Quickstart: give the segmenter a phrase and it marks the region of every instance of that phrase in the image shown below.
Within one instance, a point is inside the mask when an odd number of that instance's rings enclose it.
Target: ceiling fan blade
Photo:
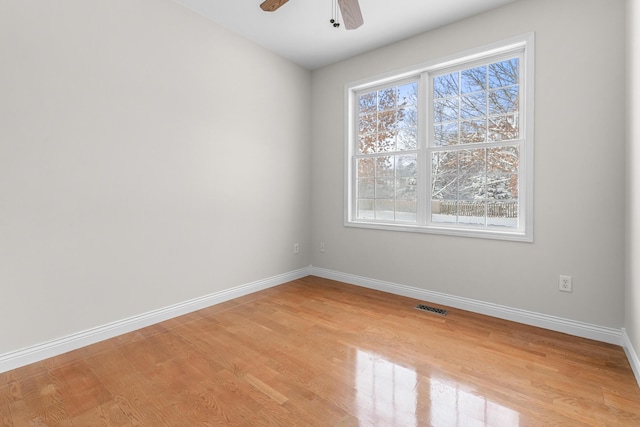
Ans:
[[[260,6],[262,10],[269,12],[271,12],[275,11],[283,5],[289,1],[287,0],[265,0]]]
[[[344,23],[347,30],[355,29],[363,25],[363,19],[358,0],[338,0],[338,2]]]

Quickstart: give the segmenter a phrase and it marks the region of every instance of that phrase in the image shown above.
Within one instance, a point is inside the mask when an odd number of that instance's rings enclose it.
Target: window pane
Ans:
[[[508,214],[510,218],[518,218],[517,200],[519,195],[519,150],[517,146],[508,146],[504,147],[489,148],[487,151],[487,199],[497,201],[504,201],[511,210]]]
[[[499,62],[433,78],[434,97],[433,106],[433,145],[438,146],[454,146],[460,144],[513,140],[518,138],[519,85],[518,72],[518,60],[514,59]],[[432,157],[431,198],[432,221],[437,222],[480,225],[487,224],[489,202],[506,204],[492,209],[501,213],[507,212],[507,205],[513,211],[518,188],[518,172],[519,153],[517,145],[445,152],[434,152]],[[504,226],[508,219],[495,216]]]
[[[433,222],[468,225],[514,227],[518,227],[518,204],[517,200],[519,151],[517,146],[506,146],[448,152],[435,152],[432,159],[432,178],[431,183],[432,191],[431,210]]]
[[[393,178],[395,174],[394,173],[394,157],[388,156],[383,157],[379,157],[375,159],[376,163],[376,177],[380,178],[383,177],[389,177]]]
[[[371,133],[377,131],[377,116],[375,112],[371,114],[366,114],[360,115],[359,120],[359,134],[367,133]]]
[[[464,96],[461,97],[460,110],[460,118],[465,119],[480,117],[486,116],[487,108],[486,91],[483,91]]]
[[[458,196],[457,188],[458,176],[454,175],[439,174],[434,176],[432,183],[432,199],[437,200],[446,200],[453,201],[457,200],[457,194]]]
[[[483,200],[485,196],[486,188],[485,174],[481,173],[473,175],[463,175],[459,177],[458,196],[458,200],[473,201]]]
[[[486,120],[473,120],[471,121],[464,121],[460,122],[460,143],[462,144],[482,142],[486,140]]]
[[[431,204],[432,214],[431,218],[433,222],[442,223],[457,223],[457,201],[454,199],[446,199],[444,200],[432,200]]]
[[[377,96],[376,92],[370,92],[370,93],[359,95],[359,105],[360,113],[370,113],[376,111],[377,103]]]
[[[519,107],[518,102],[519,88],[517,86],[508,88],[489,91],[488,99],[489,103],[489,114],[503,114],[517,112]]]
[[[374,153],[376,149],[376,133],[370,133],[368,134],[361,134],[359,137],[359,146],[358,150],[361,154]]]
[[[395,109],[396,105],[397,93],[396,87],[391,87],[378,91],[378,111],[381,111]]]
[[[458,122],[452,122],[454,123],[436,124],[434,127],[434,142],[435,146],[441,146],[456,145],[458,142]]]
[[[405,167],[398,171],[398,175],[407,175],[407,177],[401,177],[396,179],[396,192],[395,213],[397,221],[413,222],[417,222],[417,199],[416,156],[404,156],[404,159],[398,159],[397,164],[405,164]]]
[[[358,199],[357,202],[357,215],[358,219],[375,219],[374,204],[374,200],[370,199],[369,200],[365,199]]]
[[[395,132],[382,132],[378,134],[378,138],[376,150],[378,152],[387,152],[396,150],[396,146],[395,142],[396,140],[395,136]]]
[[[416,186],[416,180],[412,178],[400,178],[396,180],[396,198],[400,200],[411,200],[415,201],[417,199]]]
[[[406,84],[398,87],[398,107],[409,105],[417,105],[417,95],[418,91],[417,86],[417,82],[411,82],[413,83]]]
[[[488,130],[488,137],[489,141],[505,141],[519,139],[518,119],[517,115],[506,115],[504,116],[497,116],[489,119]]]
[[[413,155],[396,156],[396,176],[398,177],[415,178],[417,175],[417,154],[411,154]]]
[[[396,120],[397,118],[397,114],[394,110],[385,112],[378,113],[378,132],[386,132],[395,130],[397,126]]]
[[[460,75],[461,87],[461,93],[467,93],[485,90],[487,86],[486,79],[487,81],[487,67],[485,66],[478,67],[461,71]]]
[[[447,121],[458,120],[458,98],[454,98],[450,99],[438,100],[434,102],[434,123],[443,122]]]
[[[392,178],[377,178],[375,181],[375,199],[389,199],[395,197],[395,180]]]
[[[517,201],[493,201],[488,203],[487,208],[487,225],[491,226],[518,227],[518,215],[519,205]]]
[[[375,219],[384,220],[395,220],[394,204],[394,199],[380,200],[376,199],[375,202]]]
[[[397,150],[413,150],[417,148],[417,128],[405,128],[407,129],[402,129],[398,132],[397,137]]]
[[[418,81],[408,83],[362,94],[358,97],[358,124],[359,128],[357,149],[359,154],[369,154],[411,150],[418,149],[417,128],[418,124],[417,109],[417,95]]]
[[[417,154],[379,156],[357,159],[356,166],[358,172],[356,178],[356,214],[359,219],[396,220],[417,222]],[[417,130],[417,81],[407,84],[361,95],[359,99],[360,119],[358,140],[359,153],[363,155],[401,150],[414,150],[418,149]]]
[[[417,222],[417,154],[396,156],[396,202],[395,206],[396,212],[396,220],[400,221]]]
[[[446,173],[449,172],[455,172],[456,168],[456,161],[449,155],[454,153],[441,153],[446,155],[440,156],[438,161],[434,160],[434,163],[438,163],[441,167],[433,169],[431,186],[432,188],[432,197],[431,204],[432,214],[431,218],[433,222],[448,223],[455,223],[457,220],[457,197],[458,193],[457,189],[458,177],[455,173]]]
[[[485,159],[486,149],[472,149],[470,150],[461,150],[458,155],[459,169],[459,174],[469,174],[483,172],[485,171]]]
[[[434,152],[432,156],[432,174],[435,176],[441,174],[457,174],[458,170],[457,155],[457,151],[442,151],[438,152]]]
[[[517,57],[512,59],[494,63],[489,65],[488,71],[489,87],[492,88],[503,87],[518,84],[519,77],[519,61]]]
[[[433,83],[434,98],[443,98],[453,96],[457,96],[459,91],[458,82],[459,73],[455,72],[447,75],[439,76],[434,78]]]
[[[520,91],[518,71],[518,59],[514,58],[482,66],[462,70],[458,73],[453,73],[442,76],[436,76],[432,80],[434,90],[433,113],[433,139],[429,141],[434,146],[451,146],[457,144],[470,144],[482,142],[497,142],[515,140],[520,138],[519,125]],[[459,84],[460,93],[455,92]]]
[[[397,126],[402,128],[411,127],[417,127],[417,108],[412,106],[409,107],[405,107],[398,110],[397,122]]]
[[[357,214],[358,219],[412,222],[417,222],[417,154],[413,153],[404,155],[357,159],[357,165],[358,175],[356,181],[356,190]]]
[[[370,158],[366,158],[364,159],[358,159],[357,164],[358,178],[367,177],[375,177],[375,166],[374,159]]]
[[[444,210],[440,209],[441,205],[439,203],[437,209],[432,213],[440,213],[449,212],[446,214],[451,214],[450,208],[444,209],[448,206],[445,202],[456,202],[458,191],[457,187],[458,181],[458,165],[456,152],[434,152],[432,158],[431,197],[433,201],[438,200],[444,203],[442,206]]]
[[[487,174],[487,198],[491,200],[511,200],[517,197],[517,175],[513,174]]]
[[[506,146],[500,147],[489,148],[487,151],[487,171],[490,173],[517,173],[519,169],[519,150],[517,146]]]
[[[485,221],[485,211],[486,203],[482,201],[462,200],[458,202],[457,211],[458,215],[457,219],[457,223],[471,225],[484,225]]]
[[[432,156],[431,197],[432,221],[440,223],[455,223],[457,220],[458,177],[458,157],[456,151],[444,151],[442,152],[434,152]]]
[[[375,178],[359,178],[357,181],[358,186],[357,189],[357,197],[360,198],[370,198],[368,199],[374,198]]]
[[[417,222],[417,202],[414,198],[414,200],[396,200],[395,212],[396,220],[400,221],[409,222]]]

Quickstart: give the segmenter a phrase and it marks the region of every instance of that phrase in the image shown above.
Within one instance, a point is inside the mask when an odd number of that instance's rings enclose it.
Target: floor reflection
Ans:
[[[414,369],[396,364],[375,354],[358,350],[356,356],[356,400],[359,420],[363,425],[415,427],[419,426],[454,427],[490,426],[501,427],[517,427],[520,421],[518,412],[512,410],[476,393],[473,389],[455,381],[437,377],[420,377]]]
[[[437,378],[430,378],[429,383],[430,415],[431,425],[438,426],[464,427],[479,426],[492,426],[517,427],[519,423],[519,413],[462,388],[462,386],[456,383]]]
[[[415,371],[393,363],[376,355],[358,350],[356,358],[357,365],[356,376],[356,399],[358,407],[358,418],[367,425],[402,426],[413,427],[417,425],[416,417],[417,397],[416,393],[417,377]]]

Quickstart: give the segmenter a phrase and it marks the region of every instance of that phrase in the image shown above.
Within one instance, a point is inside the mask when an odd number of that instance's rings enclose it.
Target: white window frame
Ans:
[[[351,227],[438,234],[529,242],[533,242],[534,124],[534,33],[527,33],[504,41],[473,49],[445,58],[402,70],[346,84],[345,89],[345,109],[347,116],[345,131],[345,181],[344,204],[344,225]],[[431,170],[430,151],[435,148],[428,146],[430,137],[429,132],[433,132],[431,100],[432,94],[429,85],[430,75],[441,74],[444,70],[472,66],[476,63],[489,63],[519,53],[520,63],[520,128],[522,145],[519,154],[519,223],[517,228],[492,228],[454,224],[434,223],[430,221],[431,213],[430,195],[427,190],[430,184]],[[356,180],[355,161],[357,153],[358,129],[358,93],[413,78],[419,79],[418,102],[418,193],[417,223],[409,223],[377,220],[364,220],[356,218]]]

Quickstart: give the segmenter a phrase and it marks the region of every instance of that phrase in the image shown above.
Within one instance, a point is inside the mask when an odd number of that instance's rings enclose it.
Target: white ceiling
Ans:
[[[291,0],[275,12],[263,12],[258,5],[264,0],[173,0],[197,13],[226,28],[310,70],[356,55],[494,8],[517,0],[359,0],[365,24],[356,30],[345,30],[343,26],[334,29],[329,22],[332,14],[333,0]]]

